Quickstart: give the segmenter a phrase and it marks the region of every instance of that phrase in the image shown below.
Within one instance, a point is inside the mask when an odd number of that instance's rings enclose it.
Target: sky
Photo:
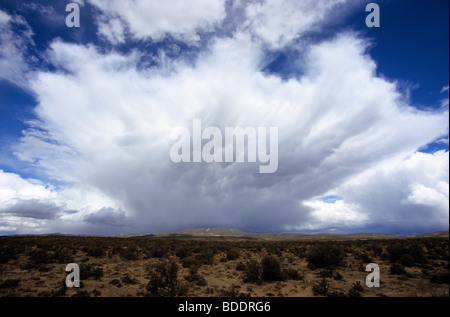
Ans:
[[[190,227],[228,227],[248,232],[271,233],[340,233],[373,232],[408,234],[449,230],[449,2],[445,0],[378,0],[380,26],[369,27],[366,23],[368,1],[352,0],[120,0],[29,1],[0,0],[0,235],[35,233],[97,234],[108,235],[175,231]],[[173,161],[170,150],[183,138],[173,131],[189,131],[181,151],[195,149],[195,122],[201,122],[202,131],[224,132],[226,128],[276,128],[277,134],[264,145],[276,144],[277,164],[274,172],[260,173],[261,161],[239,161],[236,154],[231,161]],[[76,3],[79,9],[79,26],[69,27],[65,19],[76,13],[65,9],[68,3]],[[221,150],[222,140],[212,134],[199,141],[202,147],[214,138],[214,152]],[[258,150],[265,144],[258,133]],[[243,143],[250,154],[251,139]]]

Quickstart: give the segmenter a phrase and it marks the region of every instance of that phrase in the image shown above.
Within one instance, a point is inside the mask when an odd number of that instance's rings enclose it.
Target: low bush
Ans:
[[[203,264],[197,259],[198,258],[194,256],[190,256],[185,258],[181,261],[183,267],[185,268],[189,268],[193,266],[195,266],[199,267]]]
[[[226,255],[227,260],[235,260],[239,258],[240,254],[240,252],[236,249],[229,249],[226,254]]]
[[[322,278],[320,281],[316,282],[313,286],[313,292],[314,296],[320,295],[325,296],[327,296],[328,293],[330,288],[330,285],[327,279],[326,278]]]
[[[262,269],[260,263],[255,260],[251,260],[246,264],[243,278],[244,282],[255,283],[260,283],[261,281],[261,277]]]
[[[403,265],[399,263],[392,263],[390,267],[390,272],[391,274],[404,275],[407,273]]]
[[[430,280],[430,282],[440,284],[448,284],[449,282],[449,271],[441,271],[431,275]]]
[[[263,281],[278,281],[283,280],[283,274],[281,270],[281,264],[279,260],[275,257],[270,255],[264,257],[261,261],[262,272],[261,277]]]
[[[188,290],[188,286],[178,280],[178,272],[179,268],[177,263],[173,260],[165,259],[156,264],[154,268],[150,273],[150,280],[146,287],[146,288],[150,293],[155,296],[169,296],[171,297],[184,295]]]
[[[324,243],[319,243],[311,248],[308,253],[307,258],[308,262],[308,266],[312,269],[319,268],[334,269],[342,265],[344,258],[345,254],[343,248],[339,246],[332,243],[326,242],[322,242]]]

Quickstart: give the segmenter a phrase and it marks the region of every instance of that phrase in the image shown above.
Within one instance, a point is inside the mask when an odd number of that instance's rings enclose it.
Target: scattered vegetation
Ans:
[[[413,285],[418,281],[427,287],[426,291],[421,288],[405,291],[405,294],[415,294],[419,296],[440,296],[448,293],[449,275],[449,240],[444,238],[431,238],[388,240],[305,241],[200,240],[186,239],[79,237],[55,236],[22,236],[18,237],[0,237],[0,296],[108,296],[106,289],[112,288],[124,296],[189,296],[201,294],[212,296],[291,296],[300,292],[304,295],[343,297],[377,296],[394,285]],[[367,288],[363,282],[354,282],[367,276],[365,268],[368,263],[379,263],[384,285],[377,290]],[[64,269],[68,263],[78,263],[82,287],[76,290],[67,288],[63,280],[67,274]],[[225,286],[216,284],[217,280],[224,281],[231,281]]]

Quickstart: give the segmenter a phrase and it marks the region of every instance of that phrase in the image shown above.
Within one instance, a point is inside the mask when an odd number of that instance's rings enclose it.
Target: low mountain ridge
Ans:
[[[200,228],[188,228],[174,232],[149,233],[127,234],[114,235],[108,237],[127,238],[148,238],[183,239],[211,239],[234,240],[276,241],[302,241],[333,240],[359,240],[382,239],[400,239],[423,238],[430,238],[434,237],[441,238],[449,238],[449,231],[443,231],[425,234],[410,234],[406,235],[383,233],[366,233],[366,232],[346,234],[321,233],[317,234],[287,233],[250,233],[231,228]],[[47,234],[20,234],[15,236],[33,236],[62,237],[73,237],[77,236],[90,237],[103,237],[100,235],[85,235],[53,233]]]

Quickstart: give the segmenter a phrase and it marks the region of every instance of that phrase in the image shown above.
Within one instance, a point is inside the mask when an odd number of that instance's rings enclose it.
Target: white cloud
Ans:
[[[131,3],[118,0],[89,0],[92,4],[99,8],[106,17],[106,19],[120,17],[129,27],[130,31],[135,38],[142,39],[150,38],[157,41],[162,39],[165,35],[170,34],[175,37],[181,39],[196,42],[199,38],[198,32],[211,30],[215,24],[219,23],[225,18],[225,0],[203,0],[187,1],[167,0],[163,1],[151,0],[136,0]]]
[[[20,16],[12,16],[5,12],[0,10],[0,78],[7,80],[22,87],[27,87],[27,79],[30,68],[30,64],[34,61],[32,57],[28,57],[24,55],[28,48],[35,46],[32,38],[33,33],[27,22]]]
[[[237,24],[232,34],[219,32],[210,38],[206,48],[187,64],[183,58],[173,59],[163,53],[153,57],[155,65],[148,68],[138,66],[143,53],[137,48],[126,54],[113,51],[105,52],[93,45],[78,45],[56,40],[51,43],[46,57],[59,71],[37,72],[30,83],[39,103],[35,110],[36,116],[14,150],[16,156],[65,186],[57,189],[25,180],[16,174],[0,173],[3,214],[0,227],[19,230],[110,233],[168,231],[190,226],[223,226],[249,230],[306,230],[347,229],[376,227],[388,230],[426,230],[449,225],[442,221],[448,218],[448,152],[414,153],[418,148],[448,135],[448,109],[424,112],[406,105],[396,83],[376,76],[376,64],[367,53],[368,42],[350,32],[316,43],[305,43],[301,48],[302,75],[288,80],[260,71],[267,58],[266,47],[281,48],[292,43],[304,34],[321,26],[340,1],[269,1],[242,2],[233,5],[244,8],[245,15],[227,22]],[[123,43],[128,35],[143,39],[161,40],[167,33],[192,43],[204,32],[225,21],[225,1],[176,2],[181,6],[170,7],[174,2],[136,1],[130,7],[119,1],[91,0],[103,13],[98,19],[98,33],[114,44]],[[203,126],[279,127],[279,167],[275,174],[261,175],[258,171],[259,164],[244,163],[222,164],[175,164],[169,158],[171,130],[179,126],[191,127],[193,118],[201,118]],[[344,198],[332,204],[315,199],[332,192]],[[41,208],[36,213],[26,208],[30,202]],[[0,15],[0,20],[6,21],[12,17]],[[22,228],[19,218],[27,219]]]
[[[337,6],[346,2],[346,0],[327,0],[323,1],[309,0],[298,1],[286,0],[266,0],[266,1],[250,3],[246,8],[246,12],[247,20],[245,26],[249,27],[254,34],[260,37],[274,48],[281,48],[287,45],[291,41],[312,30],[327,21],[324,21],[331,10],[336,9]]]
[[[113,18],[103,22],[99,22],[98,33],[101,35],[105,36],[108,41],[115,45],[120,43],[124,43],[125,41],[125,28],[121,20],[117,18]]]
[[[48,184],[46,185],[34,179],[23,179],[19,175],[12,173],[7,173],[0,169],[0,226],[4,232],[20,233],[35,232],[55,231],[52,229],[62,225],[68,227],[72,224],[75,229],[84,230],[80,225],[84,221],[92,223],[98,222],[100,216],[104,210],[111,210],[116,212],[114,208],[118,205],[115,201],[109,198],[94,188],[79,187],[76,185],[66,188],[57,189],[52,185]],[[120,227],[120,223],[116,221],[115,226]],[[114,222],[109,222],[105,221],[108,225]],[[119,218],[121,212],[119,207]],[[116,217],[117,221],[121,219]]]
[[[17,149],[17,155],[32,161],[54,178],[95,189],[117,203],[90,208],[93,213],[105,207],[123,211],[124,223],[138,231],[169,230],[185,226],[215,223],[219,226],[239,227],[245,224],[261,230],[270,223],[274,230],[283,230],[296,223],[319,229],[342,223],[340,229],[378,221],[370,200],[364,201],[350,195],[356,185],[335,192],[344,197],[344,201],[329,205],[318,202],[306,207],[303,203],[336,188],[349,180],[359,180],[359,176],[381,164],[402,164],[404,157],[447,132],[448,114],[415,111],[403,104],[394,84],[376,77],[375,64],[365,53],[365,42],[349,34],[309,47],[307,70],[300,80],[282,81],[279,77],[265,75],[258,70],[259,63],[264,57],[260,45],[243,31],[234,37],[217,40],[210,47],[211,53],[202,55],[194,67],[174,62],[169,73],[153,70],[138,72],[135,67],[138,55],[101,54],[93,47],[56,42],[51,45],[53,62],[67,69],[72,73],[41,73],[32,85],[41,102],[36,110],[45,132],[27,131]],[[201,118],[205,126],[279,126],[279,168],[276,174],[262,177],[253,164],[173,164],[169,156],[171,128],[190,125],[193,118]],[[366,182],[363,187],[376,200],[386,187],[374,188]],[[392,188],[392,195],[397,194],[421,177]],[[400,197],[388,199],[384,208],[400,203]],[[394,181],[387,175],[385,181],[374,182],[385,185]],[[410,217],[400,213],[394,217]],[[93,216],[82,219],[98,219]]]
[[[449,208],[449,156],[448,151],[439,151],[431,154],[418,152],[403,160],[381,162],[378,166],[374,166],[335,189],[342,195],[347,203],[356,204],[362,207],[362,211],[370,214],[370,221],[373,226],[388,228],[392,230],[407,230],[415,227],[422,227],[425,231],[435,227],[441,230],[448,230]]]
[[[296,225],[287,225],[286,229],[299,231],[310,230],[325,230],[323,228],[336,230],[342,228],[346,229],[353,228],[361,228],[370,223],[368,214],[360,211],[360,207],[358,205],[348,204],[341,200],[333,203],[328,203],[321,201],[314,200],[312,201],[307,201],[303,202],[304,205],[311,209],[309,222]]]
[[[448,108],[449,106],[449,99],[448,97],[444,99],[442,99],[440,103],[442,108]],[[449,90],[449,86],[447,86],[449,85],[445,86],[441,89],[441,93],[443,93],[447,92],[448,95]]]

